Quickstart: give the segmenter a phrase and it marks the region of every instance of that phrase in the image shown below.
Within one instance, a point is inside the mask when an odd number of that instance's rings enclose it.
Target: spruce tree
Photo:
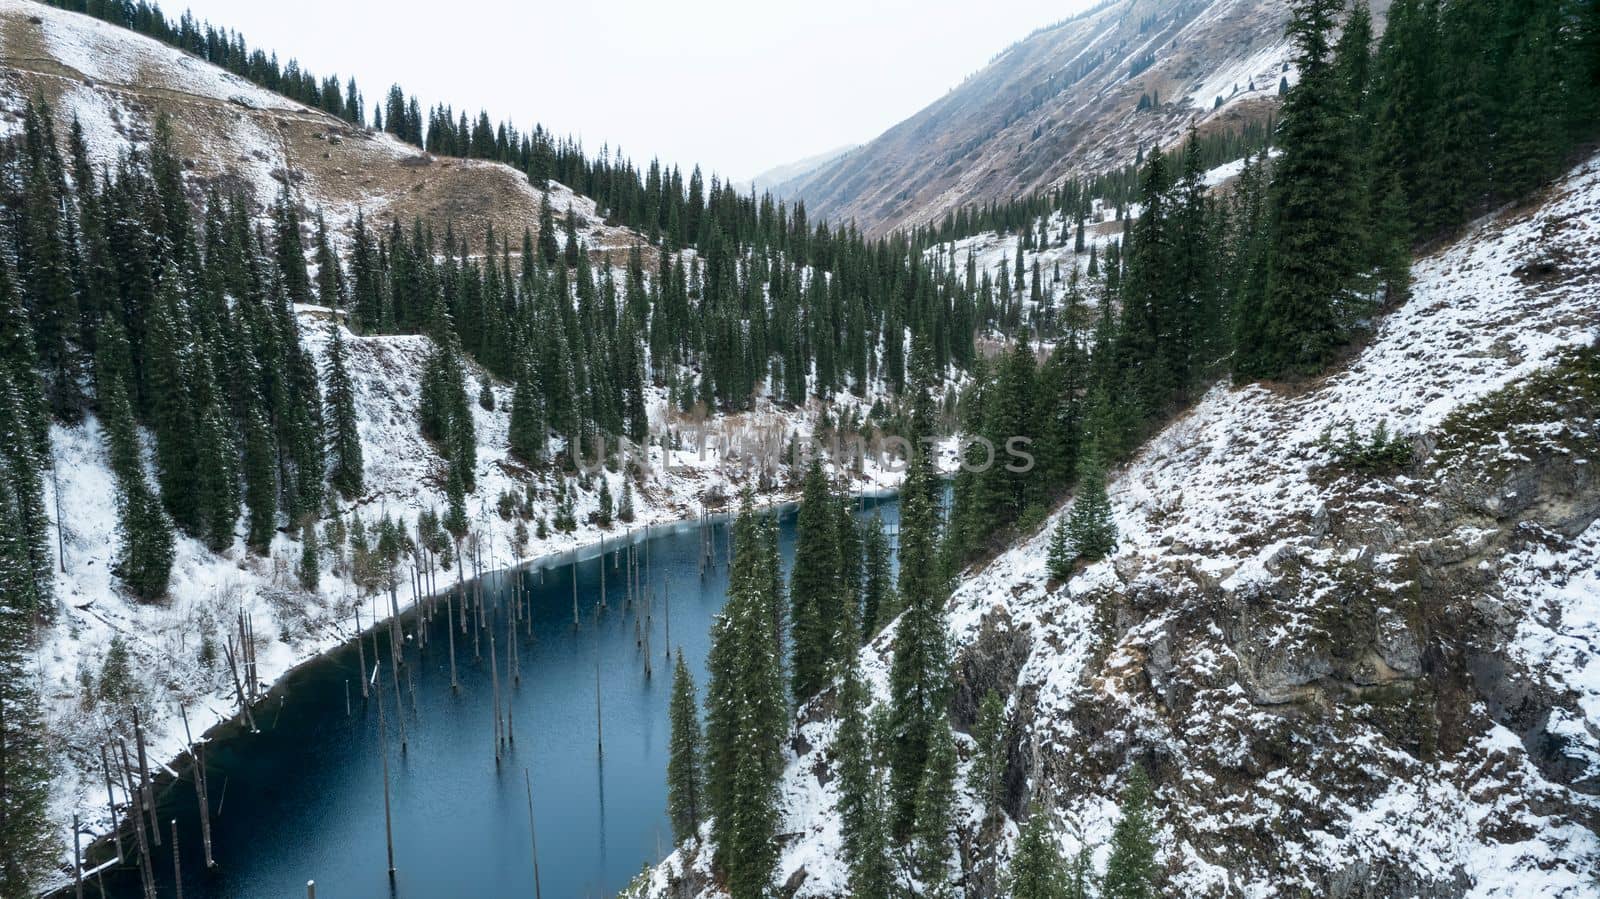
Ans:
[[[543,401],[535,381],[535,374],[530,363],[524,362],[519,368],[514,388],[508,433],[509,450],[514,457],[527,464],[535,464],[540,460],[545,448],[545,428],[543,416]]]
[[[436,298],[434,316],[434,347],[425,363],[420,390],[419,416],[423,435],[438,444],[442,455],[452,463],[452,470],[459,471],[464,491],[475,490],[476,440],[475,424],[464,380],[465,376],[458,345],[441,300]]]
[[[180,276],[176,266],[167,266],[157,293],[156,304],[148,319],[144,369],[151,408],[151,426],[156,438],[156,471],[163,504],[177,525],[193,535],[200,532],[202,509],[195,473],[199,464],[199,422],[190,391],[192,367],[190,360],[195,348],[186,299],[180,291]]]
[[[603,528],[608,528],[612,525],[613,507],[613,499],[609,486],[609,478],[602,473],[600,477],[600,485],[597,502],[596,522]]]
[[[1151,790],[1148,778],[1141,766],[1135,765],[1122,795],[1120,817],[1113,829],[1110,854],[1102,886],[1102,896],[1106,899],[1153,899],[1160,894],[1160,885],[1155,860],[1155,826],[1150,808]]]
[[[631,524],[635,519],[636,515],[634,505],[632,482],[632,477],[625,475],[623,479],[623,488],[618,507],[617,516],[620,521]]]
[[[315,243],[315,258],[318,270],[317,275],[317,298],[321,304],[331,309],[341,308],[344,304],[344,282],[338,259],[332,248],[323,215],[319,209],[317,216]]]
[[[7,369],[0,365],[0,480],[5,480],[14,514],[6,523],[20,543],[27,562],[25,579],[13,579],[12,605],[42,620],[50,616],[53,593],[54,557],[48,534],[50,522],[44,499],[42,472],[44,459],[29,425],[29,414],[23,394]]]
[[[238,455],[233,436],[233,423],[220,404],[216,387],[209,374],[210,364],[202,364],[198,373],[204,404],[199,418],[200,428],[197,444],[197,468],[194,474],[201,513],[202,534],[208,547],[216,553],[233,545],[239,509],[239,474],[237,468]]]
[[[246,525],[246,543],[254,552],[265,555],[277,527],[277,512],[278,480],[276,460],[277,452],[276,443],[264,412],[252,400],[248,403],[244,416],[244,454],[243,467],[245,483]]]
[[[814,456],[806,473],[796,528],[796,547],[790,582],[790,592],[793,647],[791,685],[796,703],[806,701],[824,686],[832,669],[830,661],[843,609],[834,503],[820,458]]]
[[[778,855],[775,837],[778,825],[777,788],[783,765],[783,747],[788,711],[784,698],[779,636],[775,623],[779,599],[775,527],[757,519],[751,495],[745,493],[736,525],[727,604],[715,622],[708,664],[711,678],[706,701],[707,793],[718,863],[735,899],[763,899],[769,890]]]
[[[1273,237],[1270,282],[1262,314],[1265,327],[1259,345],[1241,347],[1235,370],[1250,377],[1277,377],[1288,373],[1311,374],[1319,372],[1345,343],[1353,316],[1345,304],[1361,223],[1355,219],[1357,191],[1364,179],[1343,123],[1349,114],[1348,99],[1332,64],[1330,38],[1341,0],[1295,0],[1287,32],[1297,47],[1296,66],[1301,76],[1284,101],[1277,142],[1283,153],[1273,166]]]
[[[1022,830],[1010,869],[1010,891],[1007,895],[1013,899],[1064,899],[1069,893],[1071,880],[1043,809],[1035,806]]]
[[[697,837],[700,824],[705,813],[702,759],[703,750],[694,681],[680,649],[676,656],[669,712],[671,740],[667,774],[669,815],[676,843],[681,843]]]
[[[14,422],[23,428],[19,436],[27,440],[36,454],[48,452],[48,433],[49,413],[38,372],[39,357],[36,351],[34,332],[20,294],[14,289],[7,265],[0,265],[0,366],[4,366],[10,383],[17,393]]]
[[[469,525],[465,503],[466,489],[461,472],[462,466],[452,462],[447,465],[446,488],[447,510],[442,520],[444,528],[458,540],[466,536]]]
[[[1051,578],[1064,581],[1071,578],[1078,555],[1072,541],[1070,524],[1071,515],[1061,517],[1052,531],[1047,553],[1047,567]]]
[[[329,482],[345,499],[353,499],[364,491],[364,463],[353,386],[346,363],[346,350],[340,325],[335,321],[331,326],[332,331],[324,377],[327,383],[325,399],[326,403],[327,443],[330,462]]]
[[[921,885],[921,895],[935,897],[950,896],[949,869],[951,850],[950,839],[954,825],[955,782],[957,763],[954,743],[947,719],[941,717],[934,722],[928,738],[928,753],[915,800],[914,847],[915,872]]]
[[[892,831],[898,839],[910,836],[916,816],[917,800],[938,728],[945,726],[949,688],[949,641],[944,618],[945,585],[938,572],[937,543],[937,513],[931,493],[937,484],[927,460],[919,453],[913,455],[902,494],[900,548],[900,600],[904,605],[894,643],[890,677],[889,789]]]
[[[864,641],[870,641],[882,626],[896,611],[893,595],[894,588],[890,560],[890,547],[881,516],[876,516],[866,525],[863,543],[864,570],[863,574],[861,635]]]
[[[112,320],[103,328],[98,341],[96,371],[99,416],[105,432],[110,465],[118,485],[119,545],[112,569],[136,597],[147,601],[166,595],[175,554],[172,524],[146,481],[132,409],[116,361],[127,352],[121,329]]]
[[[296,572],[301,587],[306,591],[315,592],[320,582],[319,546],[314,521],[308,517],[302,526],[301,537],[301,553]]]
[[[1090,884],[1093,877],[1093,867],[1090,848],[1085,844],[1072,860],[1067,870],[1065,888],[1061,899],[1091,899]]]
[[[22,511],[8,478],[0,478],[0,894],[11,896],[34,896],[44,877],[53,872],[59,855],[49,814],[51,764],[42,714],[42,700],[35,686],[39,680],[29,668],[34,609],[18,603],[35,592]]]
[[[1115,551],[1118,541],[1117,530],[1106,491],[1105,476],[1096,451],[1091,450],[1086,456],[1079,477],[1079,491],[1065,523],[1065,538],[1070,546],[1073,560],[1082,559],[1092,562],[1100,560]]]
[[[844,855],[850,870],[850,888],[853,895],[886,897],[890,894],[893,877],[889,851],[886,811],[882,795],[881,780],[873,765],[873,749],[868,717],[868,693],[859,673],[859,653],[853,650],[846,657],[839,689],[839,725],[835,735],[833,749],[839,776],[837,813],[839,817]]]
[[[999,820],[1001,809],[1000,803],[1007,764],[1008,743],[1006,727],[1005,700],[992,688],[984,696],[979,708],[978,718],[973,735],[977,743],[978,754],[969,779],[984,814],[985,825]]]
[[[15,246],[21,287],[29,308],[46,393],[52,411],[65,421],[77,421],[84,403],[80,392],[81,356],[78,341],[80,314],[76,272],[81,268],[71,218],[62,213],[67,206],[62,160],[56,143],[50,106],[41,95],[27,104],[24,114],[22,213]]]

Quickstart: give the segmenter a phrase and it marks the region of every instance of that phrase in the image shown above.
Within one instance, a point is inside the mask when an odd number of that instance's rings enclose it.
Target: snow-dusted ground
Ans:
[[[145,709],[152,756],[159,760],[175,759],[186,746],[178,708],[185,708],[194,736],[238,712],[226,664],[201,659],[202,643],[223,644],[240,609],[252,619],[257,637],[260,680],[269,685],[295,666],[354,636],[356,610],[370,627],[372,603],[323,556],[323,579],[314,594],[299,588],[294,571],[301,544],[280,533],[266,558],[247,553],[241,539],[220,555],[180,535],[169,600],[145,605],[124,596],[110,570],[117,548],[115,490],[98,424],[92,416],[80,426],[53,428],[67,569],[56,578],[62,613],[43,635],[39,654],[48,727],[65,752],[53,793],[55,821],[67,823],[76,812],[91,833],[107,825],[98,751],[113,710],[84,711],[83,681],[96,679],[113,636],[127,642]],[[653,434],[679,432],[684,448],[667,453],[652,445],[644,483],[634,491],[636,521],[602,530],[586,520],[598,506],[599,482],[576,493],[577,532],[538,539],[530,522],[530,544],[523,561],[560,556],[653,524],[691,519],[706,510],[730,508],[742,488],[759,484],[764,466],[773,485],[761,500],[774,503],[797,495],[774,450],[795,437],[810,439],[819,406],[782,411],[763,401],[754,412],[715,417],[701,427],[667,410],[664,391],[654,390],[648,402]],[[444,462],[419,433],[417,384],[431,345],[427,337],[354,335],[344,331],[357,404],[367,491],[354,502],[340,502],[341,515],[357,510],[369,527],[386,514],[412,526],[423,509],[445,510]],[[505,449],[512,393],[508,385],[495,385],[496,411],[473,404],[479,446],[476,490],[467,500],[472,529],[481,535],[486,571],[513,565],[512,521],[501,519],[494,506],[502,490],[521,495],[530,483],[541,494],[534,515],[554,516],[552,484],[509,458]],[[303,339],[322,363],[333,318],[325,308],[309,306],[298,309]],[[869,491],[892,490],[900,478],[897,464],[869,458],[851,487]],[[606,472],[614,503],[622,498],[623,474]],[[858,402],[862,413],[871,403],[840,394],[833,415]],[[402,612],[416,600],[404,577],[398,593]],[[454,574],[440,572],[439,584],[453,583]]]
[[[1326,428],[1352,423],[1365,433],[1381,421],[1400,434],[1429,434],[1460,410],[1553,366],[1564,352],[1600,338],[1600,156],[1574,170],[1540,205],[1490,217],[1450,248],[1416,263],[1414,297],[1378,321],[1369,343],[1347,366],[1299,389],[1218,386],[1149,444],[1109,487],[1122,542],[1116,554],[1061,585],[1048,579],[1048,526],[960,581],[947,615],[955,647],[1025,647],[1009,698],[1032,801],[1049,810],[1064,853],[1086,846],[1103,867],[1122,776],[1133,758],[1160,759],[1161,846],[1174,894],[1255,897],[1368,894],[1336,891],[1367,883],[1391,895],[1442,887],[1446,896],[1579,898],[1600,895],[1600,836],[1582,823],[1600,817],[1600,800],[1546,776],[1519,735],[1471,703],[1460,745],[1447,754],[1414,753],[1350,710],[1406,678],[1380,661],[1344,700],[1336,683],[1325,696],[1313,670],[1283,699],[1273,699],[1265,675],[1316,663],[1315,623],[1351,593],[1333,575],[1354,564],[1370,571],[1389,662],[1408,668],[1405,624],[1382,601],[1411,593],[1401,547],[1368,554],[1320,542],[1330,513],[1350,519],[1345,530],[1403,528],[1405,503],[1432,502],[1449,471],[1377,487],[1318,475],[1331,459],[1318,440]],[[1512,639],[1496,648],[1558,700],[1545,727],[1586,760],[1590,783],[1600,765],[1600,523],[1578,534],[1487,560],[1485,597],[1513,617]],[[800,882],[797,897],[848,896],[827,753],[834,722],[802,715],[803,754],[790,759],[781,785],[785,835],[777,883]],[[678,850],[649,873],[643,892],[666,897],[688,867],[704,875],[707,853]],[[869,682],[878,701],[886,700],[893,627],[862,652]],[[1596,451],[1600,443],[1558,416],[1525,430]],[[1314,738],[1296,737],[1295,710],[1308,701],[1325,708]],[[1015,238],[970,240],[987,259],[1014,250]],[[1540,280],[1518,267],[1538,259],[1557,260],[1557,276]],[[975,823],[971,794],[962,786],[966,829]],[[1288,762],[1261,748],[1299,745]],[[1467,545],[1494,545],[1461,526]],[[1595,464],[1580,448],[1572,466]]]
[[[408,226],[413,217],[452,219],[460,232],[478,241],[484,221],[495,222],[500,237],[518,243],[523,227],[536,228],[541,196],[523,174],[501,164],[482,160],[435,158],[389,134],[361,128],[267,90],[166,44],[100,20],[26,0],[0,0],[0,136],[21,130],[23,106],[40,91],[52,102],[61,139],[75,117],[83,128],[90,159],[99,168],[113,167],[130,150],[148,150],[158,112],[169,116],[176,145],[193,179],[246,188],[264,216],[275,198],[288,186],[301,206],[323,214],[337,248],[346,247],[358,210],[373,224],[393,217]],[[610,252],[620,264],[630,247],[645,241],[628,229],[606,224],[592,200],[554,182],[548,198],[558,224],[572,211],[578,235],[595,254]]]

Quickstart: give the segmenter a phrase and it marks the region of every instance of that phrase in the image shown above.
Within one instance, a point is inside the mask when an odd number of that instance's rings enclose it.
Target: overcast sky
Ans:
[[[1087,6],[1089,0],[1048,3],[1035,0],[808,0],[774,3],[763,0],[633,0],[548,2],[456,0],[414,5],[362,0],[188,0],[196,16],[243,32],[250,44],[296,58],[317,75],[355,76],[370,108],[397,81],[426,106],[443,101],[474,116],[480,107],[525,129],[537,120],[559,134],[577,134],[591,153],[606,143],[643,162],[653,155],[686,166],[695,162],[735,180],[843,145],[864,142],[937,98],[1004,48],[1033,30]],[[185,8],[179,0],[162,4],[170,16]]]

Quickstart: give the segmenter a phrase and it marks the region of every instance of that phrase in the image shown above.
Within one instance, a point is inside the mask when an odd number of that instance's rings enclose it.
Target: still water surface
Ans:
[[[471,634],[455,633],[460,692],[451,693],[444,610],[430,623],[428,650],[409,638],[400,675],[407,746],[401,753],[386,633],[380,639],[397,874],[392,889],[387,874],[377,698],[360,698],[357,651],[348,645],[297,671],[256,712],[260,734],[224,733],[207,750],[216,871],[203,870],[197,802],[187,778],[169,789],[161,802],[161,818],[179,823],[184,897],[300,897],[315,878],[318,897],[506,897],[534,895],[533,856],[523,769],[531,773],[541,892],[553,898],[612,896],[646,865],[663,856],[672,841],[665,810],[670,674],[666,645],[682,650],[703,692],[710,623],[726,598],[727,521],[656,528],[633,548],[642,560],[647,551],[654,595],[651,617],[652,678],[645,677],[639,606],[627,607],[625,546],[608,540],[606,556],[581,553],[575,569],[570,554],[521,572],[488,576],[486,607],[512,595],[517,576],[532,600],[533,637],[519,627],[520,684],[508,681],[504,618],[496,631],[502,703],[509,703],[514,741],[497,767],[494,756],[493,695],[487,638],[480,638],[481,660],[474,657]],[[154,852],[161,896],[174,896],[170,840]],[[108,895],[139,897],[138,877],[131,870],[107,873]],[[899,522],[896,501],[868,499],[860,515],[881,515],[890,529]],[[785,566],[793,555],[793,508],[779,512]],[[704,537],[716,546],[716,566],[703,572],[699,561]],[[573,626],[574,575],[581,623]],[[408,667],[415,682],[415,710],[406,683]],[[601,698],[599,728],[596,721],[596,680]],[[602,565],[607,607],[600,609]],[[374,649],[369,635],[365,653],[370,668]]]

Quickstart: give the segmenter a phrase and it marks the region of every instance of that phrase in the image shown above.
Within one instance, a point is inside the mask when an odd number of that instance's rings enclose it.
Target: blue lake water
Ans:
[[[292,673],[256,711],[260,734],[225,728],[206,750],[216,870],[203,868],[198,807],[188,773],[161,797],[161,821],[178,820],[185,897],[300,897],[314,878],[318,897],[479,897],[534,896],[533,857],[524,769],[531,774],[541,892],[551,898],[612,896],[671,847],[665,807],[671,670],[666,643],[683,652],[703,692],[710,623],[725,600],[728,522],[659,528],[638,540],[633,553],[648,560],[653,599],[649,623],[653,677],[645,677],[641,604],[627,605],[625,545],[608,539],[607,551],[550,559],[544,566],[485,578],[486,610],[504,617],[519,576],[531,611],[533,635],[519,625],[520,684],[509,677],[505,617],[495,618],[501,702],[511,713],[513,743],[496,764],[490,652],[484,635],[475,659],[472,634],[455,633],[460,691],[451,692],[444,605],[428,626],[429,646],[419,650],[415,618],[408,618],[400,685],[407,747],[401,752],[386,630],[379,635],[396,866],[392,887],[387,872],[377,697],[360,698],[357,650],[348,645]],[[132,867],[106,872],[107,895],[138,897],[138,876]],[[170,844],[154,850],[160,896],[175,896]],[[860,515],[897,525],[897,503],[868,498]],[[793,508],[779,512],[785,566],[793,554]],[[701,572],[702,540],[715,545],[716,565]],[[575,574],[580,624],[572,624]],[[369,669],[375,652],[370,634],[364,648]],[[606,608],[600,608],[602,565],[605,575]]]

